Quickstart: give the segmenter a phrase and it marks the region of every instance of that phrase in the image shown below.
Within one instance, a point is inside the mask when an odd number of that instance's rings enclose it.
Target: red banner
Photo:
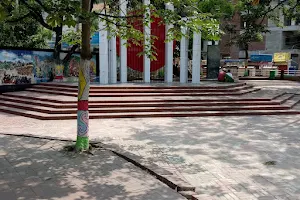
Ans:
[[[151,69],[150,67],[151,72],[159,69],[163,67],[165,63],[165,25],[161,24],[161,19],[159,18],[153,18],[153,22],[151,24],[151,35],[156,36],[157,38],[154,43],[155,49],[155,50],[157,54],[156,56],[157,60],[155,60],[151,61]],[[138,46],[129,41],[130,45],[127,50],[127,63],[130,68],[138,71],[143,72],[143,56],[138,56],[139,53],[143,51],[143,46]],[[117,39],[117,54],[119,57],[120,53],[120,41],[121,40]],[[142,24],[137,21],[135,27],[136,29],[141,30],[144,28],[140,25]]]

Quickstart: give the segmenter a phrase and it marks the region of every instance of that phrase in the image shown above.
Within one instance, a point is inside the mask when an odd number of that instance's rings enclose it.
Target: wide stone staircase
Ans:
[[[262,115],[300,114],[300,110],[293,109],[300,101],[300,95],[282,92],[280,93],[276,92],[266,95],[264,91],[244,83],[222,85],[222,84],[195,86],[176,86],[146,85],[125,85],[103,86],[92,86],[90,90],[89,110],[91,119],[112,118],[134,118],[157,117],[192,117],[215,116],[229,116]],[[7,93],[0,94],[0,112],[18,115],[43,120],[61,120],[76,119],[77,97],[77,85],[53,83],[46,83],[44,84],[34,85],[24,91]]]

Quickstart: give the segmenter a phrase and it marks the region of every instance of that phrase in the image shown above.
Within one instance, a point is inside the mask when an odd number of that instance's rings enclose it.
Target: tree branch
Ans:
[[[262,24],[266,17],[268,13],[272,12],[273,11],[280,6],[287,2],[289,0],[284,0],[282,1],[272,8],[270,7],[266,13],[261,17],[263,17],[259,24]]]
[[[43,9],[45,11],[49,13],[50,12],[57,12],[57,10],[54,6],[54,8],[48,8],[43,4],[41,0],[35,0]],[[71,8],[67,8],[62,11],[71,12],[69,13],[75,12],[75,10]]]
[[[298,0],[293,7],[290,7],[289,10],[291,13],[295,13],[294,12],[298,5],[299,7],[300,5],[300,0]]]
[[[117,27],[122,27],[131,28],[131,27],[127,25],[125,26],[119,24],[114,22],[114,21],[107,19],[109,18],[105,18],[101,16],[100,17],[100,18],[111,24],[115,25]]]
[[[43,18],[41,13],[39,13],[24,0],[20,0],[33,14],[36,18],[37,16],[37,21],[43,26],[48,29],[53,31],[54,29],[54,28],[45,22]]]
[[[27,14],[22,16],[18,18],[6,20],[6,22],[11,23],[18,22],[24,19],[26,19],[26,18],[31,16],[31,13],[27,13]]]
[[[44,4],[43,6],[43,3],[39,0],[35,0],[44,10],[48,12],[49,11],[51,10],[47,8],[46,8]]]
[[[63,61],[65,63],[69,61],[72,55],[79,46],[79,44],[74,44],[76,45],[73,45],[71,49],[64,58]]]
[[[95,0],[91,0],[90,8],[90,12],[92,12]]]
[[[141,18],[144,16],[142,15],[136,15],[122,16],[117,16],[113,15],[105,14],[94,12],[93,13],[99,16],[107,17],[114,18]]]

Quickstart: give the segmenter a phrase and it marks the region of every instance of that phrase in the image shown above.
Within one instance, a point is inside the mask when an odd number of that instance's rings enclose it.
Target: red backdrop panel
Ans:
[[[165,25],[161,24],[160,25],[161,19],[159,18],[153,18],[153,22],[151,24],[151,35],[158,37],[156,38],[154,43],[155,49],[155,50],[157,54],[156,56],[157,60],[155,60],[151,61],[151,69],[150,67],[151,72],[159,69],[163,67],[165,62],[165,42],[164,44],[165,38]],[[127,64],[131,69],[143,72],[143,56],[138,56],[139,53],[143,51],[143,46],[134,45],[133,43],[129,41],[130,45],[131,46],[127,48]],[[143,28],[140,22],[136,21],[135,26],[135,28],[139,30],[143,30]],[[117,42],[117,54],[119,57],[120,53],[120,41],[118,37]]]

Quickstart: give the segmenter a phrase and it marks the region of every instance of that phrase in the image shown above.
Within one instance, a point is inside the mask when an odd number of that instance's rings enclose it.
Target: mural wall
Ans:
[[[62,72],[63,70],[64,81],[66,82],[70,82],[77,81],[78,79],[79,73],[78,68],[79,70],[80,60],[80,55],[78,54],[73,54],[69,62],[64,64],[63,67]],[[97,60],[95,55],[94,54],[91,60],[90,74],[91,80],[89,81],[93,82],[96,82],[96,72]],[[61,53],[60,56],[61,60],[62,59],[66,56],[67,53]]]
[[[56,64],[53,59],[53,52],[41,51],[19,50],[6,50],[0,49],[0,85],[7,84],[19,84],[34,83],[54,81],[70,82],[78,80],[78,70],[80,62],[80,54],[75,54],[73,55],[68,63],[60,64]],[[90,71],[91,81],[95,81],[96,73],[96,55],[92,59],[92,63]],[[65,53],[61,53],[60,56],[61,60],[67,54]]]

